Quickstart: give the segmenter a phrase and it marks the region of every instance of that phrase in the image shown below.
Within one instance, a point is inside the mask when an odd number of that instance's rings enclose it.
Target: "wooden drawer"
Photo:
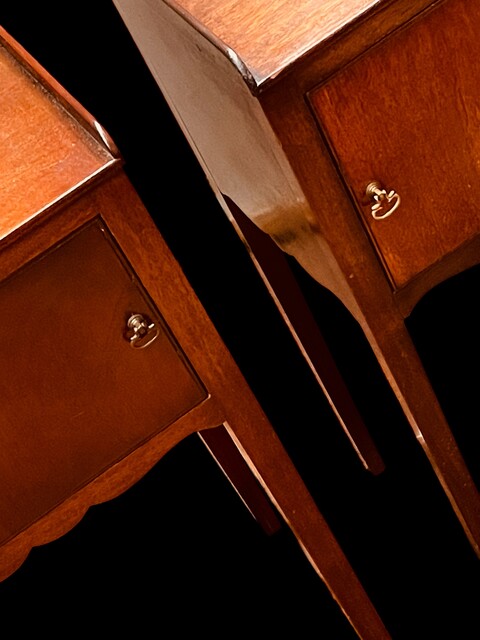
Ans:
[[[382,42],[310,93],[310,100],[338,167],[345,180],[394,288],[401,288],[425,270],[469,241],[480,232],[480,74],[478,64],[480,57],[480,42],[476,33],[480,18],[480,4],[457,0],[442,4]],[[400,197],[400,204],[393,214],[379,221],[372,218],[371,203],[365,195],[366,186],[375,180],[388,192],[393,189]]]
[[[4,541],[45,513],[151,436],[163,429],[206,397],[204,389],[103,222],[97,218],[0,284],[0,353],[4,374],[0,382],[2,409],[0,416],[0,541]],[[132,343],[127,322],[132,313],[139,313],[156,326],[148,336]],[[153,342],[144,346],[155,335]]]

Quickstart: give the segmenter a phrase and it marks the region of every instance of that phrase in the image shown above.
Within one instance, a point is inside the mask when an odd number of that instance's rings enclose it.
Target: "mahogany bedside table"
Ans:
[[[358,635],[367,640],[389,639],[387,630],[267,418],[123,171],[121,158],[106,132],[4,29],[0,29],[0,175],[2,198],[0,224],[0,353],[5,374],[1,380],[0,449],[0,580],[6,579],[22,564],[32,547],[52,541],[71,529],[91,506],[113,498],[132,486],[169,450],[189,434],[198,433],[266,531],[277,529],[279,513]]]
[[[336,295],[360,325],[475,552],[480,556],[480,499],[478,489],[451,430],[405,322],[420,299],[436,285],[480,262],[479,72],[480,43],[475,34],[480,21],[480,5],[462,0],[301,0],[292,3],[285,0],[113,0],[117,8],[192,147],[229,219],[236,225],[242,215],[268,235],[285,252],[293,256],[316,281]],[[282,279],[270,282],[273,295],[283,299]],[[262,269],[263,254],[251,249]],[[316,356],[303,341],[307,358]]]

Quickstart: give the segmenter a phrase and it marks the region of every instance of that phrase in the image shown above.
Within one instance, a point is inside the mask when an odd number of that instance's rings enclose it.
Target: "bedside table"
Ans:
[[[50,542],[72,529],[90,507],[113,498],[131,487],[167,452],[186,436],[197,432],[266,532],[276,531],[281,516],[361,639],[390,638],[382,621],[267,418],[125,174],[120,154],[106,132],[5,30],[0,29],[0,125],[2,213],[0,220],[0,265],[1,355],[5,373],[1,382],[0,457],[0,580],[6,580],[24,561],[32,547]]]
[[[113,0],[206,173],[222,207],[235,225],[238,211],[272,239],[285,252],[293,256],[316,281],[336,295],[360,325],[475,552],[480,556],[480,500],[478,491],[404,321],[421,298],[437,284],[479,263],[480,243],[478,132],[479,77],[476,68],[480,50],[475,33],[480,20],[480,8],[464,0],[332,1],[302,0],[298,2],[250,0],[240,3],[227,0]],[[280,280],[271,283],[272,293],[280,299],[286,295]],[[255,256],[262,269],[262,253]],[[308,358],[310,345],[303,343]]]

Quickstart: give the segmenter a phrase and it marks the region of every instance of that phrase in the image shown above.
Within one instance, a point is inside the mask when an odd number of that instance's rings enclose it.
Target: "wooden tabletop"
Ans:
[[[243,0],[165,0],[166,3],[192,23],[202,27],[208,32],[209,37],[238,57],[253,76],[258,84],[277,75],[319,44],[325,42],[358,20],[370,10],[388,4],[380,0]]]
[[[76,109],[75,101],[64,91],[56,91],[56,84],[39,65],[29,66],[29,57],[1,28],[0,30],[0,240],[5,237],[75,188],[115,161],[115,148],[109,146],[109,139],[98,124],[98,135],[94,135],[97,126],[93,118],[80,108]],[[100,138],[105,135],[105,144]]]

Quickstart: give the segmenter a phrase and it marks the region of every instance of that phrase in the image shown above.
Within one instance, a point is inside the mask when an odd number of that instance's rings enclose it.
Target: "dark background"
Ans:
[[[479,565],[425,457],[385,381],[358,326],[334,297],[310,279],[292,260],[292,266],[353,395],[387,464],[385,473],[375,477],[363,470],[268,294],[245,249],[217,203],[199,167],[113,4],[107,0],[73,3],[19,1],[0,7],[0,22],[108,131],[123,154],[127,173],[278,432],[395,640],[411,640],[444,637],[460,640],[480,637],[479,607]],[[268,538],[252,518],[195,435],[174,448],[141,481],[117,499],[91,509],[79,525],[61,539],[34,550],[19,570],[0,585],[0,603],[4,626],[10,618],[16,636],[23,626],[66,638],[74,632],[110,636],[122,631],[140,638],[153,634],[168,638],[202,635],[217,638],[285,634],[301,639],[350,640],[356,637],[287,529]],[[478,311],[474,300],[478,285],[478,268],[439,287],[420,302],[408,322],[472,472],[479,474],[478,355]]]

